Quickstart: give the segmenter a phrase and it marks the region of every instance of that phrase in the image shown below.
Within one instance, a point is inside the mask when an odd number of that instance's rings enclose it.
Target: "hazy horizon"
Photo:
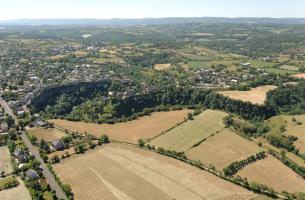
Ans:
[[[165,1],[159,0],[150,1],[146,0],[139,1],[133,0],[114,0],[110,1],[102,0],[88,0],[84,1],[80,0],[29,0],[25,1],[21,0],[10,0],[1,3],[0,12],[0,20],[33,19],[132,19],[155,18],[195,17],[215,17],[238,18],[305,18],[305,14],[304,9],[305,5],[305,1],[295,0],[270,0],[266,1],[260,0],[233,0],[229,1],[221,0],[190,0],[186,2],[182,0],[169,0]]]

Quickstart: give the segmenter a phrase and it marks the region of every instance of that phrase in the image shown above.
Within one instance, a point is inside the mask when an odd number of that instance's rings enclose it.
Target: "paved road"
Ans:
[[[60,186],[55,179],[53,175],[49,170],[41,157],[37,148],[33,146],[28,137],[26,133],[22,132],[21,137],[24,143],[28,148],[30,152],[37,160],[41,162],[41,166],[43,170],[44,178],[45,176],[46,181],[55,192],[58,199],[68,199],[66,195]],[[4,101],[0,96],[0,102],[1,106],[5,109],[6,112],[14,118],[16,123],[18,122],[18,120],[8,105],[6,101]]]
[[[6,101],[4,101],[1,97],[0,95],[0,103],[3,108],[4,108],[5,112],[14,118],[16,122],[18,121],[16,117],[12,111],[9,107]]]

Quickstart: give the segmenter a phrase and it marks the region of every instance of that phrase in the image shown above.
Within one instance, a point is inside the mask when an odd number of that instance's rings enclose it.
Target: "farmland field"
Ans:
[[[242,160],[249,156],[257,153],[262,150],[256,144],[249,141],[241,137],[229,129],[224,129],[219,133],[209,138],[203,142],[198,146],[193,148],[186,153],[187,157],[193,160],[199,160],[206,164],[210,164],[214,166],[217,170],[221,170],[234,161]]]
[[[21,179],[18,178],[18,180],[20,184],[16,187],[6,190],[4,190],[0,191],[0,199],[7,200],[30,200],[32,199],[24,183]]]
[[[215,176],[173,159],[167,158],[154,153],[141,150],[131,146],[110,144],[97,151],[93,151],[84,155],[78,156],[65,160],[58,164],[54,165],[55,170],[63,182],[70,183],[76,199],[89,199],[110,200],[114,199],[125,200],[156,200],[154,199],[170,200],[175,199],[180,200],[223,199],[250,199],[255,197],[256,195],[244,189],[215,177]]]
[[[254,141],[257,143],[262,143],[262,147],[266,150],[264,151],[268,151],[268,149],[270,149],[278,153],[281,153],[281,149],[279,148],[277,148],[270,144],[266,139],[262,137],[259,137],[254,139]],[[305,163],[303,159],[300,157],[291,152],[286,152],[286,157],[297,164],[298,165],[304,167],[305,167]]]
[[[171,64],[155,64],[154,67],[154,69],[160,71],[168,69],[171,67]]]
[[[7,174],[11,173],[13,170],[12,165],[11,167],[10,159],[11,159],[9,151],[7,147],[6,146],[2,146],[1,148],[0,146],[0,172],[3,171]]]
[[[150,144],[156,147],[162,147],[169,150],[182,151],[186,151],[194,145],[198,143],[221,130],[226,126],[223,123],[223,118],[228,115],[224,112],[211,110],[207,110],[200,114],[201,115],[196,116],[194,120],[190,120],[176,127],[164,134],[160,136],[153,140]]]
[[[258,104],[260,105],[264,104],[264,103],[266,99],[266,95],[268,91],[276,89],[276,86],[268,85],[264,85],[266,86],[256,87],[258,88],[253,88],[249,91],[225,91],[219,92],[219,94],[237,100],[245,101],[246,102],[250,102],[254,104]]]
[[[277,63],[263,61],[259,60],[249,60],[249,63],[254,67],[261,67],[266,69],[271,67]]]
[[[297,78],[301,79],[305,79],[305,73],[300,73],[298,74],[297,74],[291,76]]]
[[[187,113],[192,112],[189,110],[179,110],[181,111],[158,112],[153,113],[149,116],[145,116],[135,120],[124,123],[110,124],[98,124],[79,122],[74,122],[63,120],[49,120],[57,126],[76,132],[86,132],[92,134],[96,136],[100,136],[106,134],[112,139],[127,142],[133,143],[137,143],[138,139],[142,138],[144,139],[148,138],[152,138],[171,128],[177,124],[183,122],[187,116]]]
[[[280,192],[285,190],[292,193],[301,192],[305,191],[305,181],[302,177],[298,175],[271,155],[268,155],[267,159],[260,160],[252,164],[247,166],[236,174],[242,177],[246,177],[250,181],[267,185]]]
[[[279,67],[284,70],[294,71],[298,71],[299,68],[297,66],[289,65],[284,65]]]
[[[63,138],[66,134],[63,132],[55,128],[50,128],[46,129],[42,128],[31,128],[27,130],[30,135],[34,135],[38,140],[39,142],[42,139],[48,142],[53,141],[51,140]]]

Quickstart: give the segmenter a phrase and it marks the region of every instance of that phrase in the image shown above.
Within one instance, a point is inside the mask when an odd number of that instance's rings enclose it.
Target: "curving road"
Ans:
[[[39,152],[35,146],[33,146],[28,137],[26,133],[23,132],[21,135],[23,142],[28,148],[30,153],[39,161],[41,162],[41,165],[46,182],[50,185],[51,189],[55,191],[58,199],[68,199],[66,195],[60,186],[55,179],[53,175],[48,168],[41,157],[39,153]],[[7,113],[14,118],[16,123],[18,122],[18,120],[8,105],[6,101],[4,101],[0,96],[0,103],[3,108],[4,108],[6,113]]]

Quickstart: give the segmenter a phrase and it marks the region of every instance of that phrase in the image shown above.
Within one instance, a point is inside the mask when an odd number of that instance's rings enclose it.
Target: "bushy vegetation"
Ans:
[[[291,151],[295,150],[294,142],[298,139],[294,136],[287,136],[282,134],[278,134],[274,133],[276,134],[270,134],[266,137],[269,142],[274,146],[279,148],[283,148],[289,151]]]
[[[18,186],[19,184],[19,183],[16,177],[15,176],[11,176],[9,177],[5,177],[7,178],[0,179],[0,191],[6,189],[7,189]]]
[[[243,134],[248,137],[255,137],[260,136],[265,133],[266,133],[271,129],[263,123],[262,122],[250,123],[250,122],[238,119],[232,115],[227,115],[223,120],[223,121],[226,126],[227,127],[231,127],[238,132]]]

